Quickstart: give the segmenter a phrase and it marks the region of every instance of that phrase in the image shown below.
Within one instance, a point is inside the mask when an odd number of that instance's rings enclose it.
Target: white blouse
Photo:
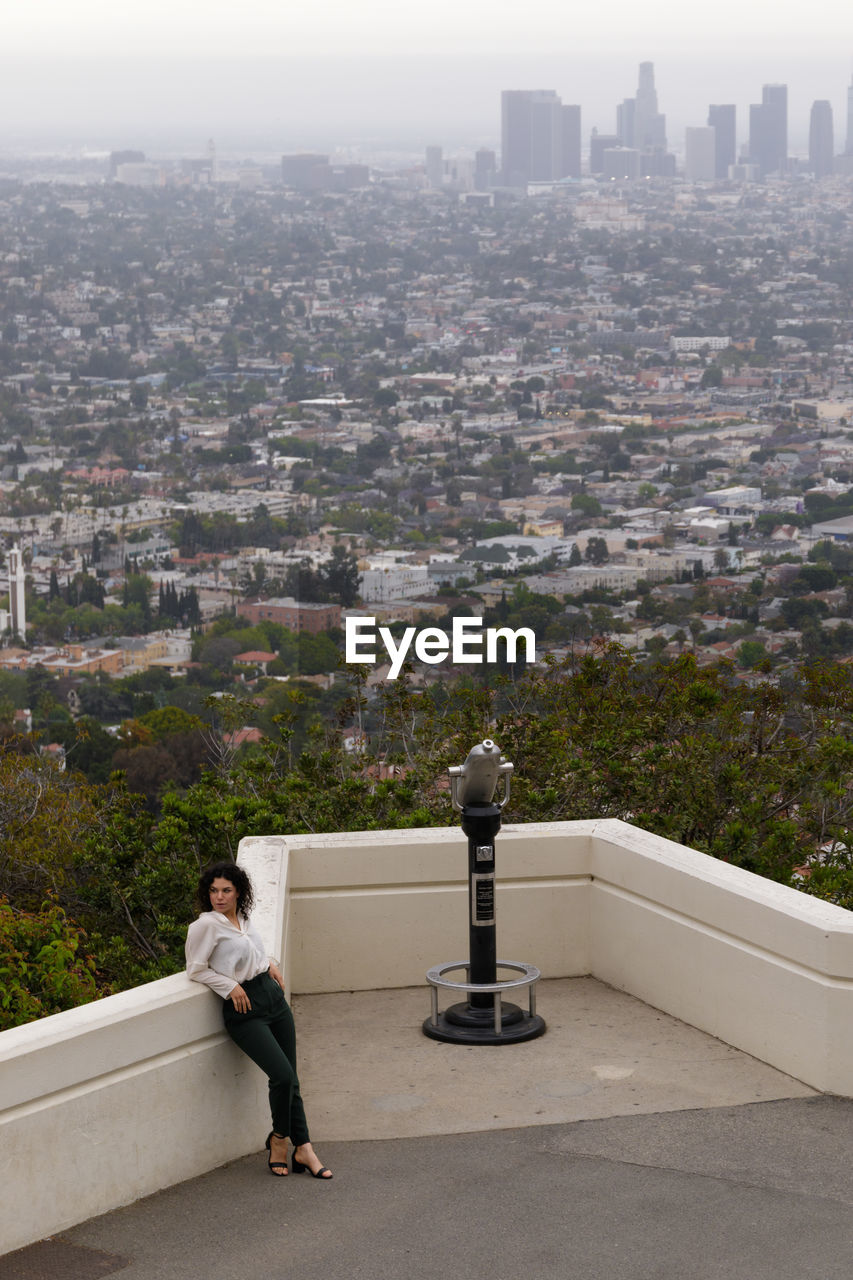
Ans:
[[[247,917],[238,914],[239,928],[235,926],[221,913],[211,910],[200,915],[189,927],[185,945],[187,975],[193,980],[204,983],[225,999],[229,996],[235,987],[269,969],[271,959],[266,953],[263,941]]]

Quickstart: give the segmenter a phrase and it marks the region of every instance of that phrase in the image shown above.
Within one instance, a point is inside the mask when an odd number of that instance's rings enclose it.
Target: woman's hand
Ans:
[[[271,962],[269,968],[269,974],[280,987],[283,993],[285,989],[283,976],[278,966],[273,962]]]
[[[229,998],[232,1002],[237,1012],[244,1013],[251,1011],[251,1003],[248,996],[243,987],[237,984],[231,992]]]

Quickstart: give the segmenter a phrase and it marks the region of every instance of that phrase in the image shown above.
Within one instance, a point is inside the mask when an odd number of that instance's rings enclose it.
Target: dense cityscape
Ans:
[[[395,623],[503,608],[524,596],[542,653],[597,636],[619,637],[635,650],[675,652],[687,642],[702,657],[777,664],[814,649],[846,653],[850,631],[839,549],[849,477],[851,382],[849,191],[844,154],[819,168],[788,160],[785,86],[766,86],[742,157],[735,156],[734,106],[709,109],[719,125],[688,131],[686,172],[676,175],[649,63],[641,63],[637,96],[620,104],[618,136],[594,135],[580,174],[580,111],[545,90],[502,94],[503,158],[482,150],[465,166],[430,146],[423,161],[393,172],[307,153],[283,156],[279,170],[248,164],[220,172],[214,147],[167,172],[138,153],[116,152],[72,186],[27,175],[3,183],[3,537],[22,554],[2,625],[27,643],[0,655],[5,671],[39,669],[88,686],[96,674],[130,675],[153,664],[178,678],[203,661],[205,632],[220,614],[259,623],[258,598],[273,601],[262,615],[294,632],[339,634],[343,608]],[[285,672],[274,644],[251,646],[266,658],[238,664],[239,674],[332,675],[334,645],[304,667],[306,644]],[[27,711],[20,683],[6,687],[17,712]],[[690,173],[700,152],[709,171]]]

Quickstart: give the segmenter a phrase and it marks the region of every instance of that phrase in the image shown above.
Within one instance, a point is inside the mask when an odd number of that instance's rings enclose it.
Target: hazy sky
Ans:
[[[112,54],[130,49],[138,53],[171,52],[200,55],[274,53],[278,55],[361,52],[514,53],[588,50],[630,52],[643,45],[662,55],[676,52],[742,50],[752,44],[762,55],[788,52],[817,55],[831,51],[842,32],[848,32],[853,56],[853,33],[845,0],[812,0],[807,4],[758,4],[732,0],[696,5],[680,0],[618,0],[608,5],[548,0],[429,0],[414,4],[397,0],[231,0],[32,0],[4,5],[3,42],[7,52],[37,54],[55,51],[69,58],[84,53]]]
[[[710,101],[736,101],[742,135],[746,132],[748,103],[759,100],[763,82],[789,83],[791,149],[805,137],[809,107],[816,96],[831,99],[835,112],[837,146],[843,145],[846,90],[853,67],[853,32],[843,0],[810,0],[809,5],[769,5],[726,0],[696,6],[684,0],[620,0],[607,6],[551,0],[334,0],[101,0],[6,0],[0,58],[0,146],[37,138],[46,144],[156,147],[171,138],[178,146],[213,135],[222,146],[283,147],[439,142],[452,146],[495,144],[499,135],[499,89],[548,87],[583,107],[583,130],[615,128],[615,102],[635,92],[639,60],[654,61],[660,105],[667,114],[670,145],[681,146],[684,124],[703,124]],[[839,44],[838,34],[850,31],[849,47]]]

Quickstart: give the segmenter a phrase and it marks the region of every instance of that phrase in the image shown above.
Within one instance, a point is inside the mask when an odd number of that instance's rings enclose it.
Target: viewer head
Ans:
[[[237,910],[244,915],[249,915],[255,902],[250,880],[246,872],[234,861],[220,861],[209,865],[201,874],[197,890],[197,904],[201,912],[208,912],[212,910],[210,893],[214,880],[221,878],[225,879],[235,886],[237,893]]]

